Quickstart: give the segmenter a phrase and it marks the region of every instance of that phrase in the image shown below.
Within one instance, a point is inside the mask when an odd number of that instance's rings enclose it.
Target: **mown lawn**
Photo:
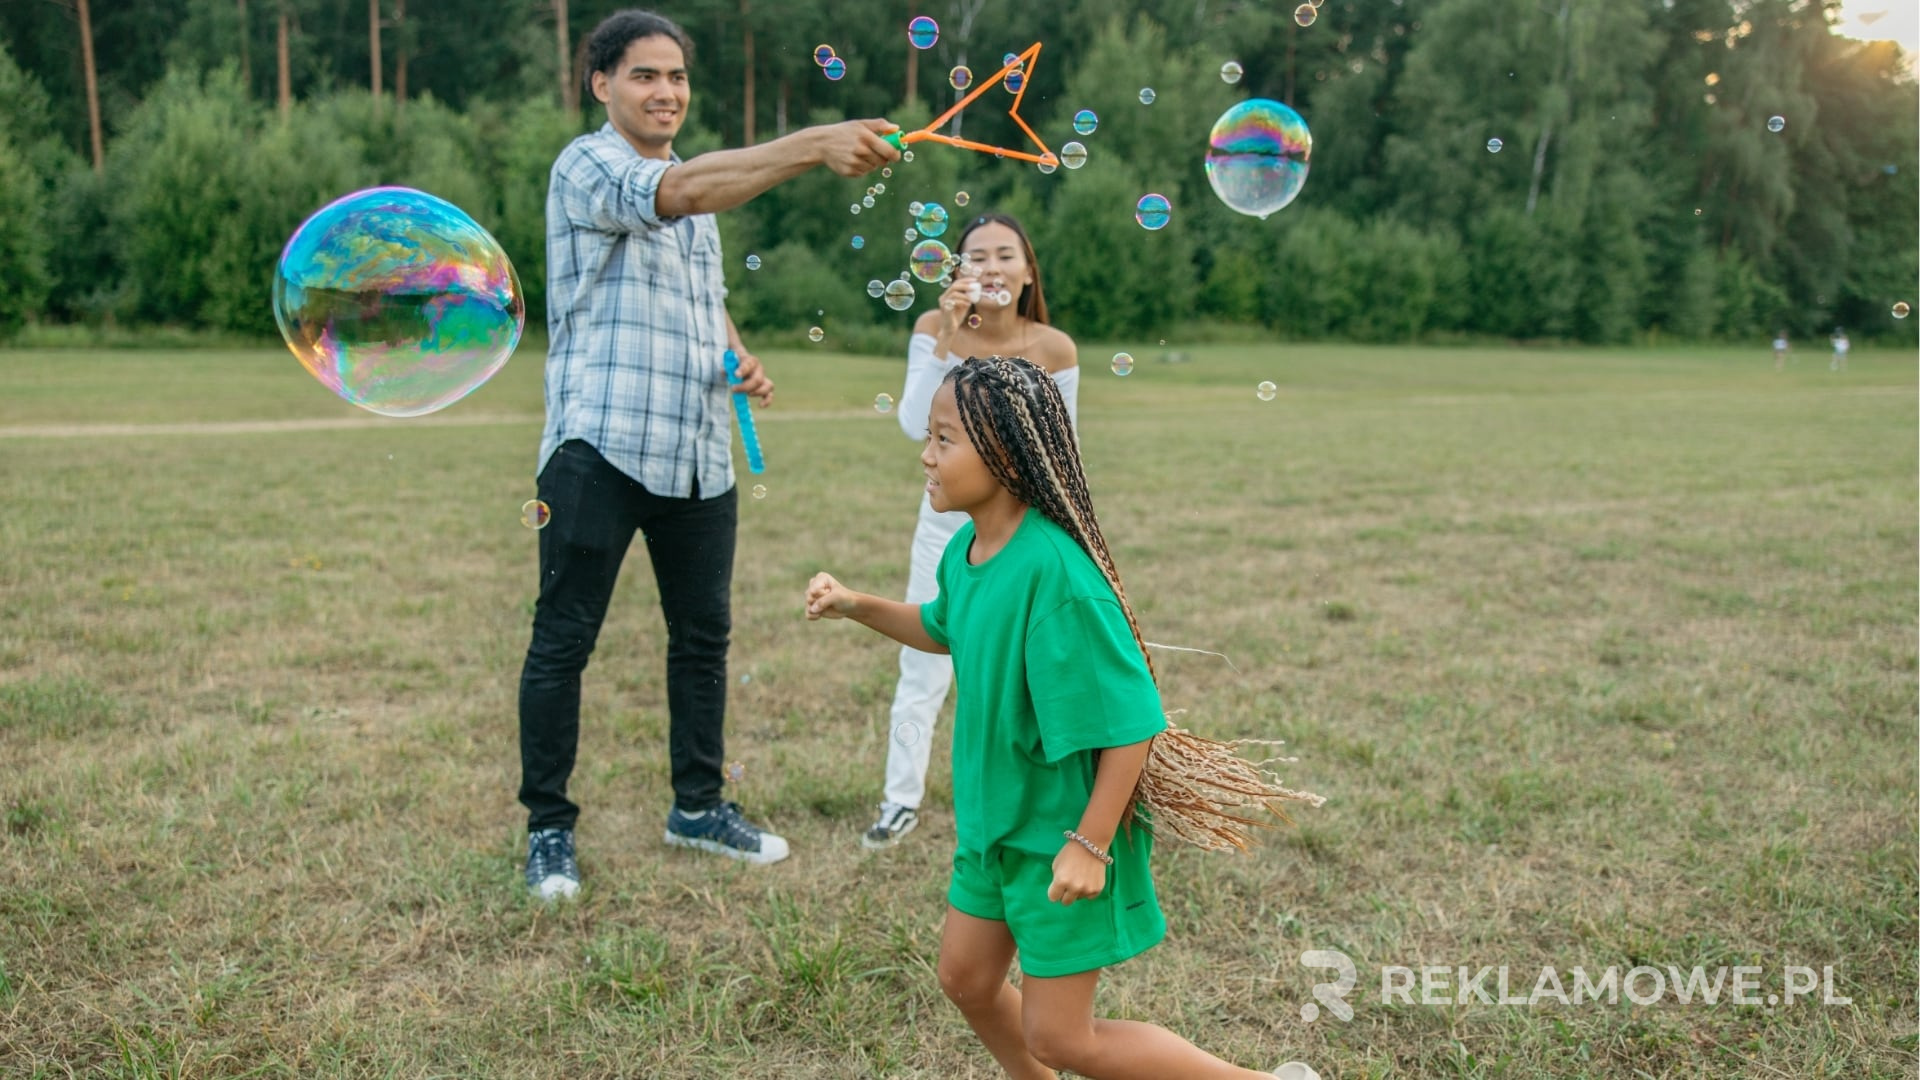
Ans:
[[[470,399],[431,419],[385,422],[336,401],[282,353],[0,353],[0,465],[12,507],[0,531],[0,1074],[31,1077],[997,1077],[932,976],[953,830],[941,746],[925,826],[903,847],[875,856],[856,844],[879,796],[895,650],[857,626],[805,624],[798,597],[815,569],[877,592],[901,591],[920,475],[916,449],[871,400],[899,390],[900,362],[816,351],[767,354],[780,400],[763,419],[767,497],[742,499],[728,752],[746,767],[735,797],[793,841],[792,860],[756,870],[664,848],[659,833],[668,802],[662,632],[650,573],[635,553],[589,674],[580,770],[583,899],[549,912],[523,898],[514,705],[535,582],[534,534],[520,526],[540,425],[540,355],[529,349]],[[1146,346],[1125,380],[1089,345],[1080,417],[1097,507],[1150,639],[1229,655],[1159,654],[1165,700],[1200,731],[1287,739],[1286,781],[1330,798],[1247,857],[1163,850],[1156,868],[1171,939],[1103,980],[1104,1011],[1163,1023],[1252,1068],[1304,1057],[1326,1077],[1911,1077],[1916,1066],[1917,385],[1911,353],[1861,351],[1844,377],[1811,356],[1778,375],[1764,349],[1673,351],[1197,347],[1178,365]],[[1520,993],[1541,969],[1758,965],[1775,991],[1785,964],[1830,965],[1847,1004],[1382,1004],[1383,965],[1509,966]],[[1360,966],[1352,1021],[1299,1016],[1325,971],[1299,962],[1318,947],[1345,950]]]

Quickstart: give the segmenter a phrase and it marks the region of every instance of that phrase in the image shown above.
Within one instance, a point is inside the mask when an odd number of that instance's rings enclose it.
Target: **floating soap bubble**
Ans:
[[[1256,388],[1256,395],[1260,401],[1273,401],[1277,395],[1277,385],[1271,381],[1261,381]]]
[[[551,514],[548,504],[538,498],[524,502],[520,510],[520,521],[523,526],[537,531],[546,527],[550,520]]]
[[[966,325],[971,329],[978,329],[982,323],[982,318],[977,312],[969,315],[966,320]]]
[[[1024,84],[1024,73],[1017,69],[1007,73],[1002,80],[1003,87],[1010,93],[1018,93]]]
[[[895,726],[893,734],[894,740],[904,747],[911,747],[919,741],[920,733],[920,724],[908,721]]]
[[[882,178],[890,178],[893,174],[891,166],[883,166],[881,172]]]
[[[907,209],[910,216],[917,217],[922,212],[925,204],[917,200],[909,203]]]
[[[752,497],[756,499],[763,499],[767,496],[768,490],[764,484],[754,484],[751,490]]]
[[[1156,99],[1155,91],[1150,87],[1140,89],[1138,97],[1142,105],[1152,105]]]
[[[875,185],[872,193],[876,195],[883,195],[886,191],[886,185],[882,182]]]
[[[836,56],[835,52],[831,45],[823,44],[817,45],[813,53],[813,59],[817,66],[823,66]]]
[[[937,22],[932,18],[924,15],[913,18],[908,25],[908,38],[915,48],[925,51],[937,43],[939,36],[939,28]]]
[[[751,271],[757,271],[762,265],[761,260],[757,254],[749,254],[745,260],[746,268]]]
[[[953,201],[956,206],[963,207],[967,206],[970,201],[970,194],[964,191],[960,191],[955,194]]]
[[[878,299],[883,295],[886,287],[885,283],[877,279],[873,279],[868,283],[866,291],[871,298]]]
[[[904,279],[896,279],[885,285],[883,290],[886,304],[894,311],[905,311],[913,305],[915,298],[914,289],[910,282]]]
[[[1303,28],[1312,26],[1317,16],[1317,9],[1313,3],[1302,3],[1295,9],[1294,18],[1297,24]]]
[[[912,163],[914,160],[914,152],[911,150],[902,150],[902,161],[905,163]]]
[[[918,231],[910,227],[904,231],[903,237],[903,241],[908,244],[914,244],[919,238]]]
[[[1050,175],[1056,172],[1059,164],[1059,157],[1049,152],[1042,155],[1041,160],[1036,163],[1036,167],[1041,174]]]
[[[818,326],[812,326],[808,332],[808,337],[811,342],[818,343],[822,342],[824,338],[824,332],[822,328]]]
[[[1241,64],[1236,61],[1230,60],[1222,64],[1220,71],[1220,76],[1224,82],[1230,85],[1238,83],[1242,78],[1244,70]]]
[[[949,74],[949,82],[952,88],[957,91],[963,91],[969,88],[973,80],[973,74],[968,66],[962,65],[953,67]]]
[[[869,194],[862,197],[859,204],[864,208],[872,208],[875,204],[875,200],[874,196]]]
[[[508,361],[524,329],[525,305],[515,270],[494,237],[458,207],[425,192],[403,187],[379,187],[350,194],[316,211],[292,234],[277,263],[272,298],[275,319],[293,355],[308,372],[342,399],[383,416],[406,417],[428,414],[453,404],[483,384]]]
[[[1081,109],[1073,116],[1073,126],[1076,133],[1084,136],[1094,133],[1098,125],[1098,118],[1094,111],[1087,109]]]
[[[831,81],[839,81],[845,77],[847,68],[844,61],[836,55],[828,59],[822,66],[823,74]]]
[[[1110,368],[1114,375],[1125,377],[1130,374],[1134,366],[1134,359],[1131,354],[1123,351],[1115,353],[1110,363]]]
[[[862,209],[861,204],[857,202],[850,204],[850,213],[854,215],[860,214]]]
[[[995,298],[997,303],[1001,306],[1010,306],[1013,302],[1014,298],[1012,293],[1008,290],[1002,289],[997,292]]]
[[[929,239],[918,242],[909,254],[910,270],[921,282],[932,283],[938,281],[946,271],[946,261],[951,255],[946,245],[938,240]]]
[[[1904,319],[1909,315],[1911,310],[1909,304],[1903,300],[1895,303],[1892,307],[1891,312],[1892,317],[1896,319]]]
[[[1766,125],[1768,130],[1773,133],[1778,133],[1782,131],[1786,125],[1784,117],[1778,115],[1774,115],[1769,118]]]
[[[926,203],[916,217],[916,226],[921,236],[927,238],[936,238],[944,234],[948,226],[949,216],[945,208],[937,203]]]
[[[1087,162],[1088,152],[1084,145],[1076,141],[1070,141],[1062,146],[1059,155],[1060,164],[1070,170],[1080,169]]]
[[[880,413],[887,413],[891,411],[894,403],[893,398],[888,393],[879,393],[874,400],[874,410]]]
[[[860,235],[854,235],[851,240],[851,246],[856,250],[863,249],[865,244],[864,237]]]
[[[1500,138],[1495,137],[1488,140],[1486,147],[1490,153],[1498,153],[1503,149],[1504,143]]]
[[[1010,52],[1003,54],[1002,63],[1002,68],[1013,67],[1020,70],[1024,66],[1018,54]]]
[[[1307,176],[1312,137],[1304,120],[1289,106],[1267,99],[1248,99],[1228,109],[1216,122],[1211,132],[1205,166],[1210,184],[1221,201],[1238,212],[1263,218],[1295,200]]]
[[[740,782],[744,775],[744,765],[738,762],[727,764],[726,771],[726,778],[729,782],[736,783]],[[761,490],[765,490],[762,486]]]
[[[1156,193],[1150,193],[1137,200],[1135,219],[1144,228],[1154,232],[1163,228],[1169,223],[1171,209],[1169,200],[1163,195]]]

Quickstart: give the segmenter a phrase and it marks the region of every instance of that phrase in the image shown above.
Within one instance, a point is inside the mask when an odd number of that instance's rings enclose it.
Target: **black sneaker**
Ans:
[[[696,817],[690,817],[675,807],[668,815],[664,840],[671,845],[695,848],[758,864],[774,863],[789,857],[789,846],[784,839],[745,821],[738,803],[726,802]]]
[[[578,893],[580,881],[574,850],[572,829],[549,828],[529,832],[528,852],[525,870],[525,880],[530,891],[541,900],[550,902],[557,899],[570,899]]]
[[[918,825],[918,817],[916,809],[884,801],[880,806],[878,819],[862,836],[862,846],[869,849],[881,849],[895,845]]]

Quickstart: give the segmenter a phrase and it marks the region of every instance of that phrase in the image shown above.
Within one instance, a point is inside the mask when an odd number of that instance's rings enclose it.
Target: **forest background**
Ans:
[[[909,319],[866,297],[865,283],[903,268],[907,201],[970,192],[970,209],[1007,209],[1032,224],[1053,308],[1081,338],[1259,336],[1378,342],[1509,339],[1619,343],[1823,336],[1843,325],[1855,339],[1913,343],[1916,321],[1894,318],[1894,304],[1915,299],[1917,93],[1911,57],[1891,42],[1860,42],[1837,34],[1838,3],[1807,0],[1325,0],[1310,27],[1297,26],[1292,4],[1215,0],[682,0],[660,5],[695,38],[693,113],[677,148],[683,155],[766,140],[806,124],[877,115],[917,128],[952,101],[951,68],[991,74],[1001,54],[1044,42],[1022,113],[1056,149],[1081,108],[1100,115],[1085,169],[1053,173],[946,148],[925,148],[872,210],[849,216],[867,184],[816,171],[722,217],[734,316],[743,328],[778,338],[829,318],[845,347],[895,351]],[[11,0],[0,7],[0,339],[48,343],[128,329],[149,344],[176,327],[193,339],[271,336],[270,279],[279,248],[304,216],[343,193],[384,182],[416,186],[457,203],[498,235],[522,276],[531,330],[544,322],[543,208],[549,165],[566,141],[604,118],[578,91],[579,43],[615,0],[92,0]],[[1233,213],[1211,195],[1202,164],[1211,122],[1233,102],[1258,95],[1291,103],[1314,130],[1310,178],[1296,203],[1265,221]],[[1019,146],[997,87],[960,116],[968,137]],[[1149,234],[1131,216],[1137,197],[1153,190],[1172,200],[1173,227]],[[937,46],[914,50],[904,26],[917,13],[941,22]],[[811,57],[826,42],[848,64],[844,81],[827,81]],[[1228,59],[1245,66],[1237,86],[1218,74]]]

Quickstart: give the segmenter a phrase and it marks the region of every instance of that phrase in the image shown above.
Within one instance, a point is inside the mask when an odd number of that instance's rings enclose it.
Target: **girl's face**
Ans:
[[[1003,490],[970,440],[959,412],[954,388],[951,383],[943,383],[935,393],[929,417],[928,436],[920,459],[927,476],[926,488],[932,508],[937,511],[970,511],[987,503]]]
[[[975,228],[967,234],[962,252],[969,259],[968,266],[977,274],[982,286],[982,306],[991,303],[988,298],[1003,289],[1011,294],[1016,306],[1023,290],[1033,279],[1033,271],[1025,255],[1025,249],[1019,235],[1011,228],[996,221]]]

